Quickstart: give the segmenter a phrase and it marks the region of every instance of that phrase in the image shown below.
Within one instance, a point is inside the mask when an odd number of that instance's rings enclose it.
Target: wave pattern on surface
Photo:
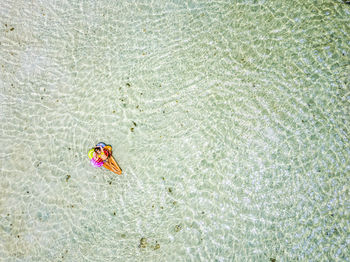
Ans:
[[[349,6],[339,1],[295,1],[291,3],[243,0],[232,3],[228,1],[97,1],[5,1],[0,8],[1,144],[6,148],[0,154],[0,257],[8,261],[281,261],[304,260],[310,261],[349,260],[349,164],[350,67]],[[87,151],[100,140],[113,145],[115,155],[124,172],[123,176],[116,176],[108,171],[91,168],[87,158]]]

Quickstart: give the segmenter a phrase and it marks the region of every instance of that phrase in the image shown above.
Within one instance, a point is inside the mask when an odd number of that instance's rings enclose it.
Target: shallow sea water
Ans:
[[[350,6],[342,1],[271,1],[255,0],[225,1],[106,1],[5,0],[0,3],[0,76],[1,98],[0,261],[349,261],[350,229],[349,200],[350,146],[350,76]],[[112,144],[116,158],[125,173],[119,176],[103,169],[95,169],[88,162],[87,151],[100,140]]]

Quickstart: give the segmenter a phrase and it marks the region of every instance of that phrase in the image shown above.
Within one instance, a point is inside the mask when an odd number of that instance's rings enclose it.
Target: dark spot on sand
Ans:
[[[133,132],[134,132],[134,128],[130,128],[130,131]]]
[[[179,232],[182,228],[183,227],[179,224],[180,225],[176,225],[175,228],[175,232]]]
[[[116,111],[114,109],[112,113],[116,113]]]
[[[203,212],[202,210],[202,214],[205,214],[204,210]]]
[[[29,191],[27,191],[27,194],[29,194]]]
[[[41,97],[41,100],[43,100],[43,97]]]
[[[161,206],[159,207],[162,209],[165,207]]]
[[[276,262],[276,259],[274,258],[270,258],[270,262]]]
[[[164,182],[165,178],[166,177],[161,177]]]
[[[330,214],[331,217],[334,217],[334,214]]]
[[[66,182],[68,182],[68,181],[71,177],[72,176],[68,175],[66,177]]]
[[[126,83],[127,88],[128,87],[131,87],[130,83]]]
[[[42,162],[40,162],[35,166],[38,167],[40,166]]]
[[[137,126],[136,122],[132,121],[135,127]]]
[[[113,215],[116,216],[116,212],[114,212]]]
[[[14,30],[13,26],[11,29],[10,27],[10,31],[13,31]]]
[[[165,110],[163,110],[163,113],[165,113]]]
[[[20,235],[17,235],[17,238],[20,238]]]
[[[148,243],[147,244],[147,239],[143,237],[143,238],[140,239],[140,243],[139,248],[146,248]]]
[[[112,181],[109,181],[109,185],[113,184],[112,183]]]
[[[139,93],[142,95],[143,95],[143,93]]]
[[[152,205],[152,208],[154,208],[154,205]]]
[[[121,234],[121,237],[124,238],[126,237],[126,234]]]
[[[173,201],[172,204],[175,205],[178,203],[175,201]]]
[[[74,205],[71,205],[71,208],[74,208]]]
[[[168,192],[171,193],[172,193],[172,188],[168,188]]]
[[[152,248],[155,250],[159,249],[160,248],[160,244],[158,242],[157,244],[157,240],[156,243],[154,247]]]
[[[70,146],[69,148],[68,146],[68,150],[71,150]]]

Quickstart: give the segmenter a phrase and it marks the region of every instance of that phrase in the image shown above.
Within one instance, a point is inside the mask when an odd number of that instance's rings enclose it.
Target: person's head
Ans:
[[[99,147],[95,147],[94,152],[98,154],[102,153],[101,152],[100,148]]]

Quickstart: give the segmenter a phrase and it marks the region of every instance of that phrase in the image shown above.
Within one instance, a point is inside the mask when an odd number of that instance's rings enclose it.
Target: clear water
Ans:
[[[350,6],[341,1],[266,1],[262,0],[220,1],[104,1],[4,0],[0,5],[1,118],[0,241],[0,261],[315,261],[349,261],[349,251],[350,95],[350,28]],[[112,144],[116,158],[125,174],[118,176],[104,169],[94,169],[89,163],[86,152],[99,141]]]

